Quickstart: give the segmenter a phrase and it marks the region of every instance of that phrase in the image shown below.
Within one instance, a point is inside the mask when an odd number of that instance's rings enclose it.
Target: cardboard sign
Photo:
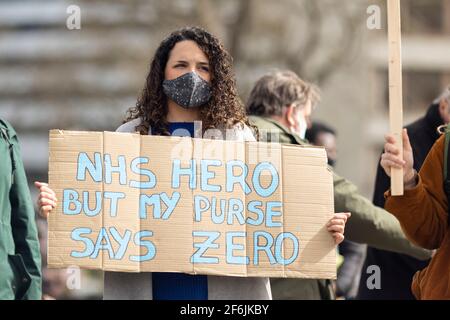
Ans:
[[[84,268],[128,272],[178,272],[195,274],[260,277],[336,278],[336,258],[334,241],[325,228],[334,211],[332,175],[328,168],[325,149],[270,143],[240,142],[104,132],[75,132],[52,130],[50,136],[49,185],[56,193],[60,205],[49,216],[48,253],[48,267],[80,266]]]

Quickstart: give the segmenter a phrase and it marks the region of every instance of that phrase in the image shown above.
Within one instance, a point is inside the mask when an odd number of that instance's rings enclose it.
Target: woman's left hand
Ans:
[[[348,218],[350,218],[351,214],[352,213],[347,212],[345,213],[335,213],[328,223],[327,225],[327,229],[332,235],[335,241],[336,245],[340,244],[344,239],[344,232],[346,223]]]

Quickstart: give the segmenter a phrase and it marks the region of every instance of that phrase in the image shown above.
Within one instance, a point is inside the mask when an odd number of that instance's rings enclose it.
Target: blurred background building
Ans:
[[[376,167],[383,143],[383,136],[388,131],[387,38],[385,0],[137,0],[120,1],[80,0],[0,0],[0,116],[13,124],[19,134],[29,181],[47,180],[48,129],[112,131],[120,125],[127,109],[134,104],[142,88],[154,50],[165,36],[176,28],[188,25],[201,25],[221,38],[234,58],[239,90],[244,102],[254,82],[263,74],[275,68],[295,70],[301,77],[320,85],[324,99],[313,115],[317,119],[332,124],[339,133],[339,160],[336,170],[358,185],[363,194],[371,198]],[[450,0],[402,0],[405,124],[423,115],[431,101],[450,83]],[[69,30],[65,22],[71,14],[66,11],[70,5],[77,5],[81,11],[81,29]],[[381,29],[368,29],[367,20],[372,15],[366,11],[372,4],[380,7]],[[94,283],[82,293],[93,296],[101,290],[101,284]],[[75,298],[81,293],[71,293]]]

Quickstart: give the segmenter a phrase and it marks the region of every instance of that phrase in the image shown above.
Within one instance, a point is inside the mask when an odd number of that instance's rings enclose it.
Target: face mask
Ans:
[[[190,72],[172,80],[163,80],[163,91],[169,98],[179,105],[187,109],[200,106],[206,104],[209,100],[211,96],[211,91],[210,84],[199,76],[194,72]]]
[[[297,128],[295,131],[300,137],[300,138],[304,140],[306,135],[307,127],[308,129],[308,124],[305,118],[302,116],[301,118],[300,116],[299,124],[298,122]]]

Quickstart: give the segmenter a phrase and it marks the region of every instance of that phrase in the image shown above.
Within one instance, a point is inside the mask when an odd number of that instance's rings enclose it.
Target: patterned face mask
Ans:
[[[209,100],[211,96],[211,88],[209,83],[203,79],[195,72],[190,72],[172,80],[163,80],[163,90],[166,95],[169,98],[179,105],[187,109],[197,107],[206,104]]]

